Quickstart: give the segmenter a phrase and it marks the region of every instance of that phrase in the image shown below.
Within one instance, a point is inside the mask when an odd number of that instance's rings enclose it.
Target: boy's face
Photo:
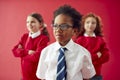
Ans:
[[[56,27],[53,27],[54,38],[55,37],[55,39],[61,44],[61,46],[65,46],[69,41],[73,35],[74,33],[74,29],[72,28],[73,27],[72,20],[71,20],[71,17],[68,16],[63,14],[60,14],[60,15],[56,16],[55,20],[54,20],[54,25],[58,25]],[[66,28],[64,28],[65,26]],[[67,27],[66,26],[67,26]],[[64,29],[63,28],[64,28]]]

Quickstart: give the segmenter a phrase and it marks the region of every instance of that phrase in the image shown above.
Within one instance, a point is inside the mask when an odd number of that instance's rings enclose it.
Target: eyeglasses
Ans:
[[[72,28],[72,26],[67,24],[63,24],[59,25],[55,24],[52,24],[53,29],[57,30],[59,28],[62,30],[67,30],[68,28]]]

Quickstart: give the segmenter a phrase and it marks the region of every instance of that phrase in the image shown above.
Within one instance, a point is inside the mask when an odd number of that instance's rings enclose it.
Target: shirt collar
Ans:
[[[58,43],[60,42],[56,42],[55,49],[56,51],[63,47],[64,49],[64,47],[68,49],[66,50],[72,51],[73,49],[73,45],[74,43],[72,39],[64,46],[62,46]]]
[[[29,37],[34,38],[38,37],[41,33],[39,30],[38,32],[31,34],[29,31]]]
[[[86,37],[89,37],[87,33],[84,33],[85,38]],[[95,33],[92,33],[94,34],[90,37],[96,37]]]

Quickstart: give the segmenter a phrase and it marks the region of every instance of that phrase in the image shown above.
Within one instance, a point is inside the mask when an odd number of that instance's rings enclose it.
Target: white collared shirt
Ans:
[[[40,31],[35,32],[37,33],[32,33],[32,35],[29,31],[29,37],[34,38],[38,37],[41,33]]]
[[[67,48],[67,51],[65,51],[65,56],[67,68],[67,80],[83,80],[83,78],[87,79],[90,78],[95,75],[95,71],[92,63],[90,54],[86,49],[70,40],[66,46],[63,46]],[[59,54],[59,48],[61,48],[60,44],[57,42],[54,43],[48,46],[42,50],[38,66],[36,75],[37,75],[38,78],[48,80],[56,80],[57,66],[57,62]]]
[[[88,37],[90,36],[86,33],[84,33],[85,38],[86,37]],[[93,33],[91,37],[96,37],[95,33]]]

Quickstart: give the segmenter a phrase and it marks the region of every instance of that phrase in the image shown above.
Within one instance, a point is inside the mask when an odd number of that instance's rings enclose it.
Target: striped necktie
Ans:
[[[66,64],[64,52],[65,52],[66,48],[60,48],[59,51],[60,53],[58,58],[57,67],[57,76],[56,80],[66,80],[67,73],[66,70]]]

